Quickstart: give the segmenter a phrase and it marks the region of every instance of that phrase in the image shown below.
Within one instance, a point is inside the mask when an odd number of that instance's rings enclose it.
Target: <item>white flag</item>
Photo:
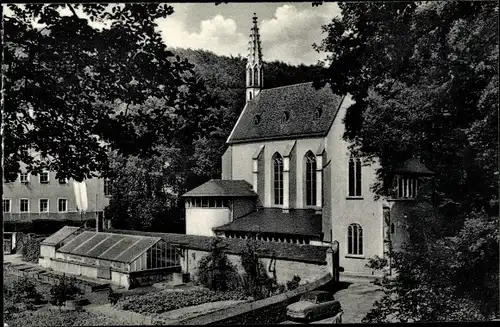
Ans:
[[[75,181],[73,182],[75,197],[75,199],[78,210],[83,212],[87,211],[88,207],[88,201],[87,194],[86,185],[85,181],[81,182],[77,182]]]

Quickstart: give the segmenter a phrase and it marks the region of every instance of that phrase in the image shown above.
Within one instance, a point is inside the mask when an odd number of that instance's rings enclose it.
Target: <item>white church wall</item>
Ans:
[[[348,148],[348,143],[344,141],[342,137],[346,127],[342,122],[346,112],[346,108],[354,102],[348,95],[344,100],[326,140],[327,160],[331,160],[330,197],[326,201],[331,201],[330,205],[333,239],[340,242],[340,265],[348,272],[363,274],[371,274],[372,270],[365,266],[369,258],[383,255],[382,200],[374,201],[374,194],[369,188],[376,180],[376,173],[377,163],[369,166],[362,166],[361,171],[362,180],[361,197],[348,197],[348,166],[350,155]],[[348,226],[353,223],[357,223],[362,227],[363,235],[363,255],[352,255],[348,253]]]

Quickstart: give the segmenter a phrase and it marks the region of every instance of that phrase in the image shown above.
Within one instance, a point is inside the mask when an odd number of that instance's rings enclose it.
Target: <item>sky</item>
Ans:
[[[277,60],[294,65],[304,64],[309,65],[315,64],[326,57],[326,53],[317,53],[312,46],[313,42],[319,44],[324,36],[321,27],[330,22],[335,17],[340,15],[340,10],[336,2],[325,2],[321,5],[313,7],[311,2],[269,2],[223,3],[216,6],[214,2],[209,3],[169,3],[174,9],[174,13],[166,18],[157,20],[158,30],[167,46],[174,47],[209,50],[219,55],[247,56],[250,30],[252,26],[252,17],[255,12],[258,18],[263,56],[263,60],[268,62]],[[64,15],[71,15],[70,10],[66,7],[59,12]],[[98,28],[106,25],[99,22],[88,22]],[[4,14],[9,15],[10,10],[4,6]],[[82,11],[77,9],[79,16],[85,16]],[[43,27],[43,24],[33,23],[38,27]]]
[[[316,64],[319,60],[324,58],[325,54],[318,53],[312,48],[313,43],[320,43],[323,37],[321,26],[327,24],[336,16],[340,15],[340,10],[336,3],[324,3],[320,6],[313,7],[311,2],[259,2],[249,3],[232,3],[216,5],[212,3],[168,3],[174,7],[174,14],[158,21],[158,28],[167,46],[209,50],[220,55],[246,56],[253,13],[257,13],[262,45],[263,61],[273,61],[278,60],[295,65],[302,64]]]

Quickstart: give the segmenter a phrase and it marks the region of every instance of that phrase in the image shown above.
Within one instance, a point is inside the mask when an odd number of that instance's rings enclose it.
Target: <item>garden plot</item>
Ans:
[[[156,317],[160,319],[171,320],[185,319],[192,316],[212,312],[237,303],[243,302],[248,300],[247,296],[241,292],[230,291],[222,292],[217,292],[206,290],[198,290],[174,292],[165,290],[151,294],[133,295],[117,302],[114,306],[118,309],[131,311],[142,314]],[[191,309],[182,311],[172,311],[193,306]],[[201,305],[210,303],[204,311]]]
[[[98,325],[102,326],[117,325],[117,321],[102,315],[89,313],[82,311],[67,311],[54,306],[48,303],[52,286],[30,277],[26,278],[6,273],[4,268],[4,320],[10,327],[53,326],[83,326]]]

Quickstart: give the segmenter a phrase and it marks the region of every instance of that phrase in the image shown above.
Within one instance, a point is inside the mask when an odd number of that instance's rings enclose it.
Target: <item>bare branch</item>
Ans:
[[[67,4],[68,7],[73,14],[76,18],[80,18],[79,17],[71,4]]]

